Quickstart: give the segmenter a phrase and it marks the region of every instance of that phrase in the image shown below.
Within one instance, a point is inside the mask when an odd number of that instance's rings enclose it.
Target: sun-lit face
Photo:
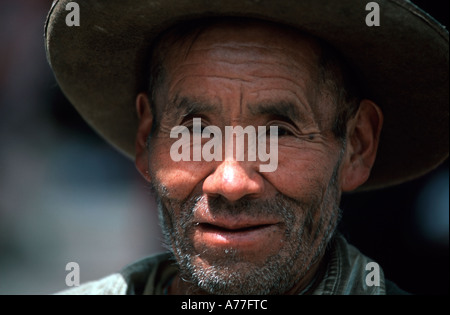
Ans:
[[[202,32],[195,40],[175,47],[167,57],[165,63],[165,79],[157,94],[155,106],[161,111],[158,130],[150,137],[148,167],[152,184],[158,196],[164,232],[178,262],[182,276],[193,290],[197,288],[212,293],[262,294],[272,293],[279,294],[302,288],[309,273],[314,271],[337,224],[340,193],[338,179],[343,152],[342,145],[331,130],[335,109],[335,104],[325,102],[319,97],[316,80],[318,75],[317,46],[310,40],[280,28],[256,23],[243,27],[215,27]],[[278,166],[274,172],[260,172],[261,161],[226,159],[219,161],[172,161],[169,150],[177,139],[169,137],[172,128],[179,125],[190,127],[195,117],[201,118],[203,126],[217,126],[223,131],[226,126],[277,126],[279,131],[278,140]]]

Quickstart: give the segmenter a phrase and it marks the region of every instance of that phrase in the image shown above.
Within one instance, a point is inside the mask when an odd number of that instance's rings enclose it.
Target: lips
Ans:
[[[237,233],[242,233],[251,232],[270,227],[270,226],[278,224],[278,221],[271,219],[261,219],[252,217],[242,216],[232,216],[232,215],[221,217],[214,217],[207,213],[203,213],[200,217],[196,224],[197,226],[205,232]]]
[[[196,225],[194,236],[195,242],[202,247],[212,248],[219,247],[224,247],[250,251],[260,250],[271,242],[274,236],[279,229],[279,225],[277,221],[264,219],[259,220],[254,218],[237,217],[217,218],[199,221]]]
[[[268,227],[273,224],[260,224],[247,226],[237,227],[225,227],[217,225],[215,225],[207,223],[201,223],[200,226],[204,231],[221,231],[225,233],[230,232],[228,233],[249,232],[259,229],[261,229],[267,227]]]

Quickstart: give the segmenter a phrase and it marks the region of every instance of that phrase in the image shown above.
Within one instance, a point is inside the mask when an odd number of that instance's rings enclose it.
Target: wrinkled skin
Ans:
[[[153,105],[145,93],[137,95],[136,105],[140,123],[136,141],[136,167],[155,189],[161,213],[163,231],[180,267],[180,272],[170,289],[170,293],[294,294],[305,288],[315,278],[324,256],[324,250],[336,227],[339,215],[338,205],[341,193],[355,189],[367,180],[375,158],[382,121],[382,114],[376,105],[368,100],[362,100],[357,114],[348,122],[346,145],[333,134],[331,128],[337,107],[317,86],[319,47],[313,40],[281,27],[250,22],[246,27],[218,26],[206,30],[194,40],[178,44],[165,59],[165,81],[159,88]],[[170,130],[177,125],[192,127],[192,117],[202,117],[202,124],[217,126],[223,130],[227,126],[278,126],[278,166],[275,172],[259,173],[260,161],[238,161],[231,159],[220,161],[186,161],[174,162],[170,157],[170,147],[177,140],[170,137]],[[159,129],[148,139],[154,120],[154,111],[159,111]]]

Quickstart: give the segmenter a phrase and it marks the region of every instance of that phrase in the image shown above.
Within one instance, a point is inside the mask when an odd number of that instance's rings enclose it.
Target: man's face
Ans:
[[[318,66],[317,58],[318,48],[313,42],[284,30],[262,25],[253,25],[240,29],[236,27],[207,29],[194,40],[176,46],[166,58],[164,82],[158,91],[155,105],[160,114],[159,128],[150,139],[148,164],[150,176],[158,198],[164,232],[181,269],[182,277],[201,289],[213,293],[252,294],[283,293],[295,287],[317,263],[337,224],[340,189],[338,185],[342,146],[331,130],[336,106],[321,97],[317,88]],[[223,132],[226,126],[273,126],[278,126],[278,166],[275,172],[260,173],[259,168],[261,161],[226,159],[220,161],[172,161],[170,154],[171,145],[178,139],[170,138],[170,130],[177,125],[192,127],[193,118],[201,118],[203,126],[218,126]]]

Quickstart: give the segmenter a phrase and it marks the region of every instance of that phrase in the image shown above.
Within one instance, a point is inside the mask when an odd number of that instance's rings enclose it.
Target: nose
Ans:
[[[251,168],[251,165],[233,160],[225,160],[206,178],[203,184],[203,192],[209,196],[216,197],[220,195],[232,202],[236,201],[244,197],[255,199],[261,197],[264,192],[264,180],[259,173]]]

